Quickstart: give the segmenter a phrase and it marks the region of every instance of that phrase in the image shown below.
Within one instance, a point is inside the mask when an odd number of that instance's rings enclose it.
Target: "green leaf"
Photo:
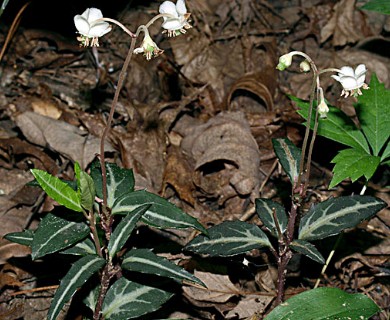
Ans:
[[[88,238],[87,238],[82,241],[77,243],[73,246],[67,249],[60,252],[62,254],[79,255],[83,256],[88,255],[92,255],[96,254],[96,250],[94,244],[92,240]]]
[[[383,153],[381,157],[381,162],[385,160],[390,157],[390,143],[387,143]]]
[[[78,212],[82,212],[83,210],[81,206],[78,194],[66,183],[57,178],[42,170],[36,169],[31,169],[31,172],[42,188],[49,196],[60,204],[67,208]]]
[[[93,179],[85,172],[81,170],[80,165],[76,162],[74,166],[75,173],[77,181],[79,198],[80,198],[80,205],[88,211],[92,211],[95,199],[95,195],[96,193]]]
[[[390,4],[389,0],[371,0],[361,7],[361,9],[373,11],[378,12],[384,14],[390,15]]]
[[[299,239],[304,240],[309,240],[322,239],[339,233],[343,230],[349,228],[354,227],[362,221],[371,217],[388,205],[382,200],[374,197],[368,196],[352,195],[354,196],[348,196],[333,198],[327,200],[312,207],[306,215],[301,220],[299,228]]]
[[[271,247],[269,240],[264,232],[260,228],[255,225],[240,221],[226,221],[218,225],[211,227],[208,231],[208,236],[200,235],[187,244],[184,250],[192,251],[201,254],[208,254],[212,256],[230,256],[248,252],[249,251],[256,248],[260,248],[266,246]]]
[[[47,214],[40,223],[38,228],[35,232],[32,244],[32,259],[34,260],[47,254],[56,252],[72,245],[89,235],[89,227],[83,222],[79,222],[79,216],[68,215],[69,218],[75,218],[75,220],[67,220],[52,214]]]
[[[148,192],[144,190],[140,190],[127,194],[116,201],[112,209],[112,214],[127,214],[142,205],[148,204],[151,206],[142,217],[143,222],[151,226],[158,228],[194,228],[199,230],[202,232],[207,232],[205,228],[193,217],[185,213],[180,209],[165,199],[154,194]]]
[[[151,250],[145,249],[132,249],[125,255],[122,264],[122,268],[132,271],[156,275],[170,278],[181,281],[186,280],[200,285],[205,287],[204,283],[196,277],[182,268],[173,263],[166,259],[155,254]]]
[[[129,193],[134,191],[134,187],[135,183],[134,178],[133,171],[129,169],[123,169],[112,163],[107,163],[105,164],[107,175],[107,201],[108,207],[112,208],[116,200],[125,195]],[[99,198],[103,198],[102,191],[102,178],[101,169],[99,161],[95,161],[91,167],[91,176],[94,181],[95,186],[97,195]]]
[[[56,319],[59,313],[63,307],[65,303],[67,303],[77,290],[79,288],[96,272],[103,267],[105,263],[104,259],[96,255],[89,255],[82,258],[73,264],[69,271],[61,281],[60,285],[55,294],[52,301],[48,314],[47,319],[52,320]]]
[[[9,1],[10,0],[3,0],[2,4],[0,8],[0,16],[2,15]]]
[[[329,112],[326,119],[319,119],[318,134],[327,138],[348,146],[370,153],[368,144],[363,134],[355,125],[349,117],[337,108],[329,106]],[[290,95],[291,100],[296,102],[300,110],[297,111],[303,118],[307,120],[309,107],[309,103]],[[311,123],[311,130],[314,126],[314,114]]]
[[[328,320],[356,319],[367,320],[381,309],[369,298],[362,294],[349,294],[337,288],[326,288],[324,287],[306,291],[295,296],[289,299],[275,308],[266,316],[264,320]]]
[[[354,149],[344,149],[339,152],[338,155],[330,162],[335,163],[333,170],[334,175],[330,183],[329,188],[332,188],[339,183],[345,179],[350,178],[353,183],[363,175],[367,181],[372,177],[380,163],[380,157],[370,155],[363,151]]]
[[[381,150],[385,143],[389,141],[390,131],[390,91],[385,88],[383,83],[380,83],[375,74],[372,74],[370,84],[370,90],[365,90],[363,95],[359,96],[357,105],[355,106],[357,115],[363,131],[372,149],[374,156],[379,156]]]
[[[4,236],[4,238],[10,241],[20,244],[28,246],[31,246],[33,241],[34,233],[32,230],[25,230],[22,232],[17,232],[9,233]]]
[[[172,294],[162,290],[132,282],[122,277],[114,283],[108,291],[104,301],[102,314],[104,319],[117,320],[121,320],[135,318],[154,311],[158,309],[161,305],[171,298]]]
[[[325,264],[325,261],[323,257],[319,251],[318,251],[314,245],[306,241],[296,239],[290,244],[292,249],[297,252],[302,254],[317,262],[321,264]]]
[[[108,244],[108,249],[111,260],[117,252],[122,249],[123,245],[125,244],[135,227],[138,221],[146,211],[150,208],[150,203],[145,205],[141,205],[124,217],[116,227],[111,236],[110,240]]]
[[[260,219],[263,223],[271,232],[274,236],[278,237],[278,233],[274,219],[273,211],[275,210],[277,220],[282,233],[284,233],[286,229],[288,223],[288,219],[286,215],[284,207],[278,203],[268,199],[261,199],[259,198],[255,200],[256,211]]]
[[[273,146],[277,157],[284,170],[289,177],[292,184],[295,185],[298,179],[300,162],[301,154],[301,150],[294,145],[289,139],[285,138],[280,138],[278,139],[272,139]]]

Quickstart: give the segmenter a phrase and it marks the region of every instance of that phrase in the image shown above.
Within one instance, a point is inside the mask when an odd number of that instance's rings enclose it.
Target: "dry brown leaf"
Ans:
[[[273,299],[274,298],[270,296],[252,295],[247,295],[239,301],[236,307],[231,310],[226,314],[225,319],[242,319],[250,317],[256,313],[262,314],[266,308]]]

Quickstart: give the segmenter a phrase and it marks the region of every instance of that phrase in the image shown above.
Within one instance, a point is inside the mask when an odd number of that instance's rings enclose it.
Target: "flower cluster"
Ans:
[[[159,12],[163,15],[164,23],[163,21],[162,27],[167,30],[163,31],[163,32],[168,34],[169,37],[173,37],[182,34],[186,33],[186,29],[192,28],[188,21],[191,14],[187,12],[184,0],[178,0],[176,5],[170,1],[165,1],[161,4],[159,8]]]

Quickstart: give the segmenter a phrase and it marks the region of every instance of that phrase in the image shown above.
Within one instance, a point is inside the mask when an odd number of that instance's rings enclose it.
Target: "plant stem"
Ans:
[[[93,320],[100,320],[101,318],[101,313],[104,299],[109,288],[110,282],[110,280],[114,277],[117,272],[113,266],[111,262],[108,262],[103,270],[101,277],[101,282],[99,294],[98,299],[93,316]]]

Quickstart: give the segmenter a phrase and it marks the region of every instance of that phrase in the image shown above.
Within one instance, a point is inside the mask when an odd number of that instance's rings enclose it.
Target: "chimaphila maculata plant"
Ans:
[[[336,132],[344,136],[337,139],[348,146],[368,146],[362,152],[370,151],[369,144],[372,149],[381,151],[375,151],[373,157],[382,157],[383,162],[388,161],[390,151],[388,145],[389,127],[382,128],[386,133],[375,131],[375,135],[381,139],[379,144],[374,136],[367,143],[362,132],[356,134],[357,128],[353,129],[339,125],[348,118],[326,103],[320,81],[320,76],[330,72],[337,72],[331,77],[342,84],[342,97],[361,97],[364,90],[370,91],[365,79],[367,70],[363,63],[354,70],[347,66],[337,69],[319,70],[311,58],[303,52],[294,51],[280,57],[277,69],[282,71],[291,66],[294,55],[304,57],[299,69],[303,72],[313,72],[313,77],[309,103],[299,103],[306,108],[298,112],[308,119],[301,151],[289,139],[274,139],[273,144],[276,155],[292,184],[290,206],[286,209],[280,204],[268,199],[256,199],[256,211],[263,225],[262,229],[255,225],[240,221],[227,221],[208,229],[208,235],[199,235],[184,248],[190,251],[213,256],[229,256],[246,253],[254,248],[267,247],[274,257],[278,268],[277,294],[273,311],[266,316],[266,320],[288,319],[292,320],[327,319],[367,319],[380,309],[370,298],[360,294],[350,295],[336,288],[317,288],[298,295],[283,303],[287,270],[287,266],[294,253],[299,253],[321,264],[325,264],[325,259],[311,242],[341,233],[345,229],[353,227],[363,220],[371,217],[386,206],[385,202],[377,198],[364,195],[365,184],[360,195],[355,195],[332,198],[312,206],[307,212],[303,212],[302,205],[306,198],[310,175],[310,164],[317,132],[330,124],[340,126]],[[367,131],[372,130],[377,123],[372,120]],[[377,87],[376,79],[374,75],[371,82]],[[367,180],[373,175],[363,172]],[[321,130],[322,134],[327,136],[328,131]],[[371,144],[376,144],[375,149]]]
[[[176,4],[169,1],[163,2],[159,9],[160,13],[145,25],[140,25],[134,34],[118,21],[104,17],[98,8],[90,8],[73,18],[79,34],[77,38],[83,46],[99,47],[99,38],[109,33],[113,27],[108,23],[114,23],[123,29],[132,39],[129,51],[121,71],[105,129],[101,138],[99,159],[93,163],[89,175],[76,162],[74,166],[75,181],[63,181],[42,170],[32,169],[32,173],[40,187],[51,197],[69,210],[64,210],[60,213],[49,213],[41,221],[36,231],[27,231],[9,234],[5,237],[12,241],[31,246],[33,260],[41,258],[48,254],[59,253],[80,256],[63,278],[53,298],[48,314],[47,319],[56,319],[63,307],[82,286],[79,296],[91,310],[90,314],[85,314],[86,318],[124,320],[141,316],[156,310],[173,295],[170,289],[162,284],[145,285],[146,276],[138,277],[142,283],[134,281],[134,272],[156,275],[178,281],[204,286],[202,282],[190,273],[166,259],[154,254],[151,250],[131,247],[131,243],[125,246],[139,221],[156,228],[194,228],[202,232],[207,232],[197,220],[162,198],[145,190],[134,190],[134,179],[132,170],[122,169],[114,164],[105,162],[104,151],[104,143],[111,126],[114,112],[127,70],[133,53],[143,53],[148,60],[163,53],[152,39],[148,31],[149,26],[159,18],[163,19],[162,27],[167,36],[178,36],[185,33],[191,27],[188,21],[190,15],[187,11],[184,0],[178,0]],[[135,48],[135,44],[141,32],[145,35],[139,48]]]

